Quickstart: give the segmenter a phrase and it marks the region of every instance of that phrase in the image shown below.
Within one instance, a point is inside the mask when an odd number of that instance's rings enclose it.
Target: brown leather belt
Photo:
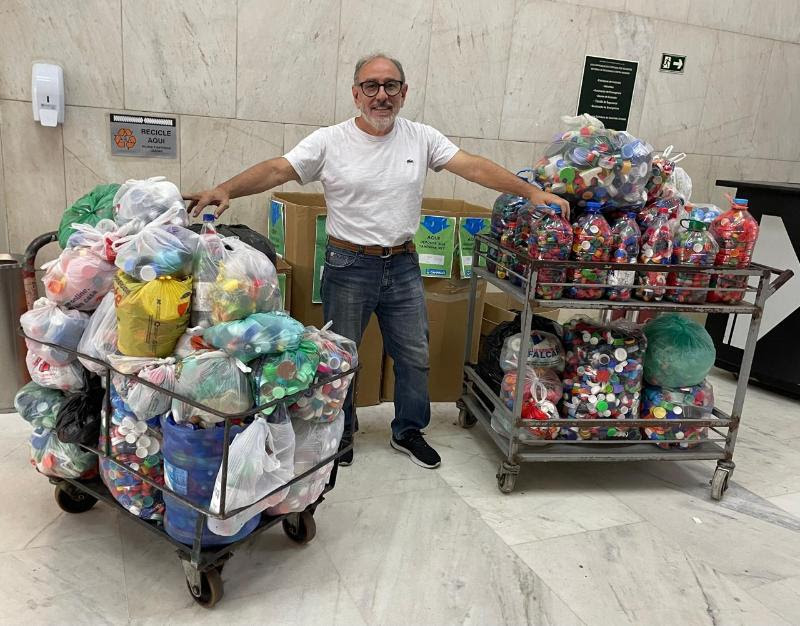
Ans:
[[[398,254],[415,252],[416,248],[412,241],[408,241],[402,244],[391,247],[386,247],[375,245],[362,245],[356,244],[329,236],[327,241],[330,245],[350,251],[373,256],[387,257]]]

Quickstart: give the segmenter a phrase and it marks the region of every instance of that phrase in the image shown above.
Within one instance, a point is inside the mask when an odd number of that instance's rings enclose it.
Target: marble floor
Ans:
[[[162,624],[166,623],[275,624],[752,624],[800,624],[800,432],[800,404],[755,387],[751,388],[735,458],[737,466],[729,492],[720,504],[709,499],[710,462],[524,465],[514,494],[500,494],[494,476],[500,456],[480,426],[466,432],[455,425],[455,405],[435,404],[429,438],[444,458],[440,470],[422,470],[387,446],[391,404],[361,411],[355,465],[341,470],[338,486],[317,512],[317,539],[302,548],[293,544],[276,528],[243,545],[224,570],[226,596],[212,612],[196,606],[186,593],[181,565],[168,546],[103,504],[80,516],[61,513],[53,500],[53,488],[27,465],[27,425],[16,416],[3,416],[5,427],[0,430],[0,586],[0,624]],[[735,382],[728,373],[714,372],[712,379],[720,407],[729,408]],[[784,433],[779,440],[768,440],[773,433]]]

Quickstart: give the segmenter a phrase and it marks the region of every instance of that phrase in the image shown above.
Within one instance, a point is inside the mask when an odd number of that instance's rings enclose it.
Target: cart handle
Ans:
[[[778,279],[777,278],[769,284],[770,295],[774,293],[794,276],[794,271],[787,269],[779,273]]]
[[[57,231],[50,231],[35,238],[25,249],[22,271],[27,310],[31,310],[35,301],[38,297],[38,291],[36,286],[35,267],[35,261],[38,251],[46,245],[57,240]]]

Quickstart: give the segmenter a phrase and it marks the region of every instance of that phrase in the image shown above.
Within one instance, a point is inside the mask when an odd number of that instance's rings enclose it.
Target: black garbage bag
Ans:
[[[274,265],[276,263],[277,257],[273,243],[265,236],[246,225],[240,224],[221,224],[215,224],[216,231],[223,237],[237,237],[242,241],[266,255]],[[202,225],[201,223],[190,224],[189,229],[197,233],[201,233]]]
[[[94,379],[87,390],[67,395],[62,403],[57,416],[56,425],[56,433],[58,438],[62,443],[71,444],[80,444],[94,446],[98,444],[104,395],[104,391],[100,384],[98,379]]]

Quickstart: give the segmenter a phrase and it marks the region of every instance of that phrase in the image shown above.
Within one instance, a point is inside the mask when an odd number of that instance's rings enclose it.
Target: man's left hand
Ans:
[[[530,194],[529,199],[534,205],[543,205],[556,204],[561,207],[562,214],[568,221],[570,218],[570,205],[566,200],[556,195],[539,189],[534,187]]]

